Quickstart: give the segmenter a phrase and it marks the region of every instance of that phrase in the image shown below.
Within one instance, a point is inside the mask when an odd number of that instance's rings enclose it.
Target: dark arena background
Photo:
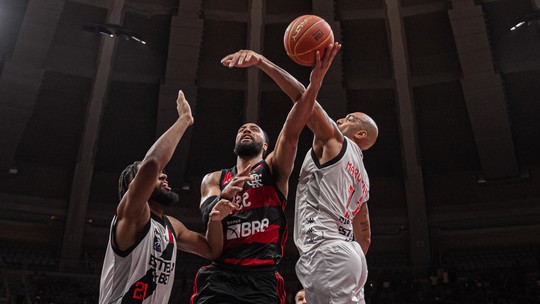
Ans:
[[[283,49],[283,34],[290,21],[302,14],[316,14],[327,20],[343,47],[326,78],[318,100],[335,120],[352,111],[366,112],[377,121],[380,131],[378,143],[364,155],[371,182],[370,212],[372,228],[372,245],[367,255],[369,276],[365,289],[367,303],[540,303],[540,0],[63,0],[0,0],[0,303],[96,303],[102,263],[110,222],[117,206],[117,178],[125,166],[140,158],[176,117],[175,100],[178,89],[184,90],[195,115],[195,125],[188,130],[167,169],[170,183],[180,195],[183,203],[167,212],[183,221],[192,230],[204,232],[198,207],[200,181],[206,173],[235,164],[233,151],[235,131],[245,121],[258,122],[274,142],[292,103],[270,79],[255,69],[226,69],[219,59],[242,48],[259,51],[307,85],[310,69],[292,63]],[[289,235],[281,267],[290,301],[300,287],[293,269],[298,255],[292,239],[294,196],[299,167],[312,139],[307,128],[301,136],[295,168],[291,178],[288,209]],[[175,286],[170,303],[187,303],[197,268],[209,261],[183,252],[177,261]]]

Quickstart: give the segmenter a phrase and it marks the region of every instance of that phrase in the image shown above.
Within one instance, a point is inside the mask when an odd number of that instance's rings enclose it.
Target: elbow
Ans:
[[[371,244],[371,239],[372,238],[368,237],[359,242],[360,245],[364,253],[364,255],[367,254],[368,251]]]
[[[210,250],[206,256],[204,257],[207,259],[211,261],[213,261],[217,259],[221,255],[222,251],[223,250]]]
[[[161,170],[160,165],[156,157],[145,157],[141,163],[138,171],[153,172],[157,171],[158,172]]]
[[[364,245],[369,248],[369,247],[371,244],[371,238],[366,238],[365,242],[364,240]]]

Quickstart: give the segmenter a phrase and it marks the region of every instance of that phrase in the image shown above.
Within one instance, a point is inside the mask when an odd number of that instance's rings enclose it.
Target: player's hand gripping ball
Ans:
[[[303,66],[313,66],[315,62],[316,51],[320,51],[320,57],[323,58],[325,48],[330,44],[334,43],[334,37],[333,32],[329,24],[321,17],[314,15],[303,15],[292,21],[287,28],[284,35],[284,45],[287,55],[296,63]]]

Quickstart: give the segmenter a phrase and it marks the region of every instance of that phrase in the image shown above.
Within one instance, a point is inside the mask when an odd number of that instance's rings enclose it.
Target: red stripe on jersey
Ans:
[[[242,231],[238,231],[240,237],[233,239],[224,239],[224,248],[231,248],[236,247],[243,244],[260,243],[266,244],[268,243],[277,244],[279,237],[279,232],[280,225],[269,225],[264,232],[258,232],[254,234],[250,235],[246,237],[242,237]],[[250,231],[245,231],[245,233],[250,233]]]
[[[277,272],[275,273],[276,281],[276,294],[278,295],[279,301],[280,304],[285,304],[286,302],[286,293],[284,285],[285,285],[283,277]]]
[[[223,179],[222,186],[224,186],[233,179],[232,174],[232,172],[230,171],[226,173]]]
[[[254,266],[269,265],[273,265],[275,264],[274,260],[249,259],[247,258],[245,259],[239,259],[227,258],[223,260],[225,261],[223,262],[236,265],[249,266]]]
[[[170,230],[168,228],[167,230],[169,239],[169,243],[174,245],[174,237]]]
[[[198,283],[198,279],[200,272],[204,269],[206,269],[210,266],[202,266],[196,274],[194,281],[194,283],[192,295],[190,299],[190,304],[194,304],[195,298],[197,295],[199,291]]]
[[[284,231],[283,236],[281,242],[281,252],[284,253],[284,250],[285,244],[288,238],[288,224],[285,224],[284,227]]]

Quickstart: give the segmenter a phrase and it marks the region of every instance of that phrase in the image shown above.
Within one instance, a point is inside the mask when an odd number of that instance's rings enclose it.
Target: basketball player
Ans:
[[[174,123],[152,146],[142,161],[133,163],[122,172],[119,182],[119,192],[120,202],[112,221],[108,245],[104,260],[101,277],[99,303],[167,303],[169,298],[174,281],[177,249],[197,254],[208,259],[214,259],[221,253],[223,242],[222,219],[236,208],[236,204],[223,200],[217,203],[209,214],[208,230],[205,237],[188,229],[178,220],[164,214],[164,208],[178,201],[178,195],[172,191],[162,170],[171,158],[179,141],[187,128],[194,122],[190,107],[181,90],[177,100],[177,109],[179,117]]]
[[[310,304],[321,303],[364,303],[363,287],[367,278],[367,267],[365,257],[371,242],[370,222],[366,203],[369,197],[369,179],[363,163],[363,151],[369,149],[376,141],[378,134],[377,124],[367,115],[360,112],[351,113],[335,122],[331,120],[320,104],[316,102],[313,111],[307,124],[314,134],[312,147],[305,157],[300,174],[296,197],[294,239],[300,254],[296,269],[297,275],[305,290],[307,300]],[[271,77],[294,102],[306,90],[303,85],[288,73],[261,55],[251,52],[245,55],[251,59],[243,65],[255,65]]]
[[[284,210],[288,193],[288,180],[293,168],[300,134],[312,112],[315,100],[325,75],[339,48],[331,45],[328,49],[324,58],[318,59],[310,78],[310,84],[306,90],[298,96],[295,104],[290,111],[276,142],[274,151],[264,158],[268,148],[268,139],[261,127],[253,123],[247,123],[240,127],[237,133],[234,152],[237,156],[237,162],[234,167],[210,173],[204,177],[201,187],[201,211],[206,215],[218,198],[231,199],[240,206],[223,221],[225,236],[223,253],[211,265],[201,268],[196,276],[191,303],[250,304],[254,303],[277,304],[285,304],[286,298],[283,278],[277,271],[277,266],[283,254],[283,249],[287,236],[287,228]],[[245,67],[244,61],[251,61],[245,56],[247,51],[241,50],[222,59],[222,64],[229,67]],[[249,177],[238,177],[236,172],[249,169]],[[242,188],[235,188],[233,182],[243,182]]]

